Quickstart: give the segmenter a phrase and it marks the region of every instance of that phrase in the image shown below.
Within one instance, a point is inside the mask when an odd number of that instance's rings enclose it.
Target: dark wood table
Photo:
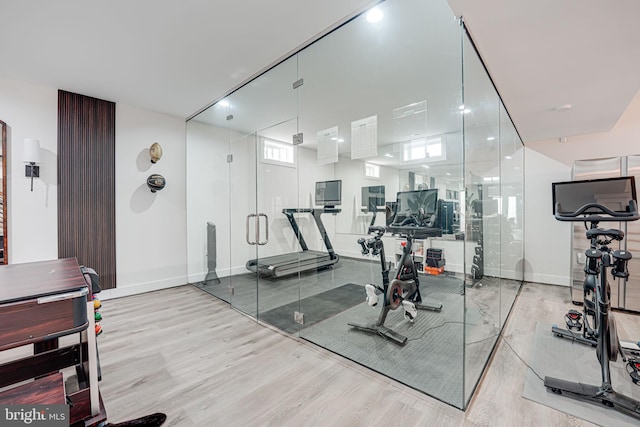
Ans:
[[[35,348],[32,356],[0,364],[0,387],[8,387],[29,379],[36,379],[36,383],[42,384],[39,390],[45,390],[45,382],[49,388],[61,383],[58,374],[62,369],[75,366],[78,376],[79,390],[65,395],[72,404],[70,412],[71,424],[85,426],[96,425],[106,420],[106,413],[99,394],[97,370],[97,352],[90,289],[75,258],[56,260],[0,266],[0,351],[31,344]],[[79,343],[60,348],[58,338],[75,333],[80,335]],[[22,388],[21,399],[28,398],[29,388]],[[61,391],[65,396],[64,384]]]

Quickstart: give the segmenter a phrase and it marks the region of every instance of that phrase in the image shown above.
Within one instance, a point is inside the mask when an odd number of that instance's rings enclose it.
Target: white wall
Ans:
[[[203,281],[207,271],[207,222],[212,222],[216,227],[216,273],[222,277],[230,275],[230,253],[228,249],[230,244],[229,213],[229,165],[226,157],[229,151],[229,130],[207,125],[191,120],[187,125],[187,182],[187,245],[189,283]]]
[[[57,89],[32,85],[17,81],[0,78],[0,118],[9,126],[7,166],[8,242],[8,257],[10,264],[53,259],[57,257]],[[41,146],[40,178],[34,178],[34,191],[30,192],[30,179],[25,177],[25,167],[22,161],[22,143],[25,138],[39,139]]]
[[[182,119],[118,104],[116,108],[116,240],[117,260],[116,271],[117,289],[103,292],[101,298],[137,293],[186,283],[186,250],[185,157],[184,153],[185,123]],[[10,129],[8,144],[8,181],[9,260],[11,264],[53,259],[57,258],[57,127],[58,89],[0,78],[0,119],[6,122]],[[22,142],[26,138],[40,139],[41,151],[40,178],[34,179],[34,192],[29,191],[30,180],[24,176],[24,165],[22,161]],[[147,170],[143,153],[155,140],[163,146],[164,156],[160,162]],[[159,172],[167,178],[167,187],[155,195],[144,189],[146,178],[151,172]]]
[[[101,294],[103,298],[143,292],[186,283],[186,212],[185,179],[186,167],[185,144],[186,131],[184,119],[123,105],[116,104],[116,251],[117,289]],[[157,172],[166,178],[166,188],[153,194],[146,185],[147,176]],[[156,141],[163,147],[163,157],[155,164],[151,164],[148,149]]]
[[[571,180],[571,169],[574,161],[636,154],[640,152],[640,91],[634,98],[623,115],[613,129],[607,132],[571,137],[564,144],[556,140],[549,140],[527,143],[525,157],[525,190],[526,206],[525,229],[525,280],[562,285],[570,285],[570,224],[557,222],[552,214],[551,182]]]

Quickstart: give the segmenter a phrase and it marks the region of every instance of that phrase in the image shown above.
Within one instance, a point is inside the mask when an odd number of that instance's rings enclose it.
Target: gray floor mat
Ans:
[[[411,323],[403,318],[403,309],[398,309],[390,312],[384,325],[409,338],[407,344],[402,347],[380,336],[369,334],[347,326],[349,320],[361,323],[376,322],[380,308],[373,308],[364,303],[301,331],[301,337],[379,372],[396,380],[456,406],[462,406],[463,398],[463,333],[462,317],[463,297],[458,291],[460,285],[459,280],[439,277],[439,284],[431,289],[426,300],[442,302],[443,306],[442,312],[436,312],[420,310],[415,322]]]
[[[364,286],[349,283],[327,291],[293,302],[259,314],[259,320],[266,322],[288,333],[295,333],[301,328],[305,328],[327,319],[356,305],[362,303],[365,297]],[[304,313],[304,324],[302,325],[294,322],[294,311],[299,311]]]
[[[551,325],[538,323],[536,327],[533,349],[529,365],[543,378],[549,376],[588,384],[597,385],[601,384],[601,377],[600,368],[594,348],[562,338],[555,337],[551,331]],[[594,404],[571,398],[565,395],[560,396],[546,390],[542,381],[529,369],[525,379],[523,395],[527,399],[578,417],[599,425],[616,427],[627,426],[638,426],[640,422],[632,417],[624,415],[603,405]],[[619,357],[617,362],[611,362],[611,375],[613,388],[618,392],[635,399],[640,399],[640,388],[632,382],[625,369],[625,365]]]

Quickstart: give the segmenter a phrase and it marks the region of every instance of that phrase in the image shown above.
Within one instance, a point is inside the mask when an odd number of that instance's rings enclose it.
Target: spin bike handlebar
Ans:
[[[636,200],[630,200],[628,203],[628,211],[624,212],[619,212],[613,211],[603,205],[596,203],[589,203],[584,205],[574,212],[562,212],[560,203],[555,203],[555,219],[560,221],[583,222],[623,222],[634,221],[640,219],[640,214],[638,211]]]

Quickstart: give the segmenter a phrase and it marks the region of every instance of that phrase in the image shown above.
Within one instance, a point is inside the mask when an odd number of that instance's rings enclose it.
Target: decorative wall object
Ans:
[[[163,154],[163,151],[161,146],[158,142],[154,142],[149,149],[149,153],[151,158],[151,163],[155,164],[156,163],[160,160]]]
[[[162,175],[158,174],[151,174],[147,179],[147,186],[148,186],[152,193],[154,193],[164,188],[166,184],[166,180],[165,179]]]
[[[76,257],[80,265],[89,265],[100,273],[100,282],[102,290],[116,288],[115,211],[115,103],[60,90],[58,94],[58,243],[58,258]]]

